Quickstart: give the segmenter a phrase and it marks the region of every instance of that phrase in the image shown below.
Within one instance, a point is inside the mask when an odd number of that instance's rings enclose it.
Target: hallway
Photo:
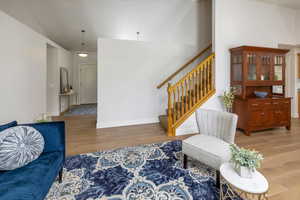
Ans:
[[[70,110],[69,110],[62,115],[64,116],[68,116],[85,115],[97,115],[97,104],[83,104],[81,105],[75,105],[70,108]]]

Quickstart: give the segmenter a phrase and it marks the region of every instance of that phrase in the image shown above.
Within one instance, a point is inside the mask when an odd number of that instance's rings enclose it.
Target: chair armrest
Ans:
[[[63,122],[48,122],[46,123],[38,123],[30,124],[18,125],[21,126],[29,126],[34,128],[40,132],[43,135],[45,143],[44,149],[43,153],[58,151],[62,151],[65,156],[65,123]]]

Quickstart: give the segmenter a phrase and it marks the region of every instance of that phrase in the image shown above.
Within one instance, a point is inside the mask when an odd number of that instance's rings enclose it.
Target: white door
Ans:
[[[80,104],[86,104],[97,103],[97,65],[86,64],[82,64],[80,67]]]

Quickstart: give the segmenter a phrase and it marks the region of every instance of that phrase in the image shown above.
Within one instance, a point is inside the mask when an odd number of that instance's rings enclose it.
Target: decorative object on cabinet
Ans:
[[[240,47],[230,49],[231,55],[231,87],[235,87],[235,100],[233,106],[233,112],[239,116],[238,124],[238,128],[244,130],[245,134],[250,136],[250,132],[284,126],[288,129],[290,129],[291,123],[291,98],[285,98],[285,54],[290,50],[248,46],[242,46]]]
[[[259,98],[263,98],[267,97],[268,93],[266,92],[254,91],[255,96]]]
[[[224,106],[227,112],[232,112],[232,110],[234,99],[235,88],[231,87],[230,87],[229,91],[224,91],[223,96],[221,96]]]

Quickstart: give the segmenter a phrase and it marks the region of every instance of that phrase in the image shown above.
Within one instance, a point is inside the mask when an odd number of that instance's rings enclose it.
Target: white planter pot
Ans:
[[[241,166],[237,166],[236,169],[236,170],[240,177],[241,176],[243,178],[250,178],[248,179],[252,178],[255,171],[255,170],[245,167]]]

